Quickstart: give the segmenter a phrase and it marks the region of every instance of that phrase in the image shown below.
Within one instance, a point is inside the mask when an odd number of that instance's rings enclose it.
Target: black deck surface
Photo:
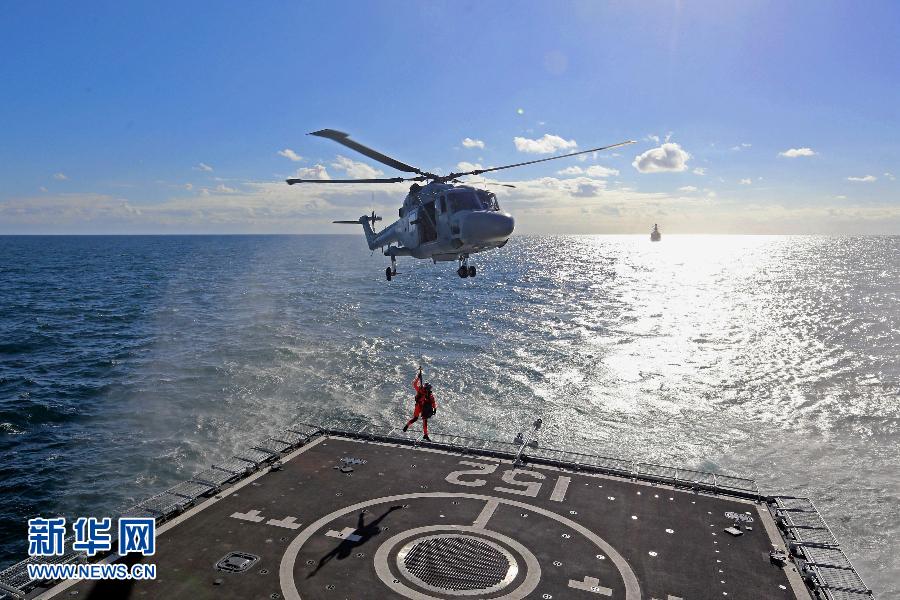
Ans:
[[[752,502],[628,480],[541,467],[515,467],[509,462],[424,449],[328,437],[308,445],[285,461],[284,468],[242,481],[159,530],[156,555],[144,560],[157,565],[157,581],[130,583],[80,583],[48,592],[60,598],[190,598],[282,599],[483,598],[696,600],[701,598],[758,599],[795,598],[785,572],[770,563],[768,553],[773,543],[760,521],[766,508]],[[240,574],[215,570],[215,562],[234,551],[260,556],[251,569]],[[726,512],[752,516],[751,530],[736,538],[723,531],[735,521]],[[345,456],[366,460],[345,474],[335,468]],[[453,571],[441,566],[456,560]],[[470,574],[455,581],[458,571]]]

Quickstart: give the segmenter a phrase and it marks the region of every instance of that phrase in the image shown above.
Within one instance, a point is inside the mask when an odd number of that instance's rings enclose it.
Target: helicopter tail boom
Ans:
[[[374,212],[370,215],[363,215],[357,220],[337,220],[332,222],[336,224],[358,224],[362,225],[369,249],[373,250],[380,245],[376,243],[378,235],[373,229],[372,224],[377,221],[381,221],[382,217],[376,215]]]

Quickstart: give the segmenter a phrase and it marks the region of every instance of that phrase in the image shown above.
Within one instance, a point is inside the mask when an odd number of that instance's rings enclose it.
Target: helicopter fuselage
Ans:
[[[505,245],[514,228],[514,221],[511,215],[500,211],[495,195],[491,192],[464,185],[454,185],[442,183],[431,183],[424,186],[413,185],[399,212],[399,219],[377,234],[369,226],[368,221],[364,222],[369,249],[381,248],[387,256],[410,256],[421,259],[431,259],[436,262],[458,260],[469,255]]]

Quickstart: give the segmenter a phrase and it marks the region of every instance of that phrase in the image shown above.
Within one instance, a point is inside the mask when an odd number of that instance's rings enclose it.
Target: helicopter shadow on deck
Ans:
[[[353,539],[349,536],[342,540],[340,544],[320,559],[314,571],[307,575],[307,579],[314,577],[322,567],[335,557],[338,560],[342,560],[348,557],[353,553],[354,549],[365,544],[370,539],[382,531],[378,524],[393,511],[403,508],[396,505],[391,507],[373,521],[367,524],[365,522],[365,515],[362,511],[358,516],[358,520],[356,528],[352,533]]]

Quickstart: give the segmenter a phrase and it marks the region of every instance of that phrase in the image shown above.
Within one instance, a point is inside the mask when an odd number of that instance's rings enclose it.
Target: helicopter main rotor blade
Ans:
[[[477,169],[472,171],[459,173],[453,173],[447,178],[455,178],[467,175],[477,175],[485,173],[516,167],[539,163],[557,159],[569,157],[606,150],[635,143],[637,143],[631,140],[606,146],[581,151],[563,155],[559,155],[551,157],[529,161],[508,165],[497,167],[482,169]]]
[[[413,173],[424,175],[425,173],[419,169],[410,165],[406,164],[350,139],[349,134],[343,132],[330,129],[323,129],[309,134],[329,139],[356,151],[357,152],[402,172]]]
[[[400,178],[402,177],[390,178],[356,179],[352,180],[318,179],[308,179],[290,178],[285,181],[290,185],[300,183],[348,184],[361,183],[400,183],[408,181],[424,181],[426,178],[422,176],[411,178]]]

